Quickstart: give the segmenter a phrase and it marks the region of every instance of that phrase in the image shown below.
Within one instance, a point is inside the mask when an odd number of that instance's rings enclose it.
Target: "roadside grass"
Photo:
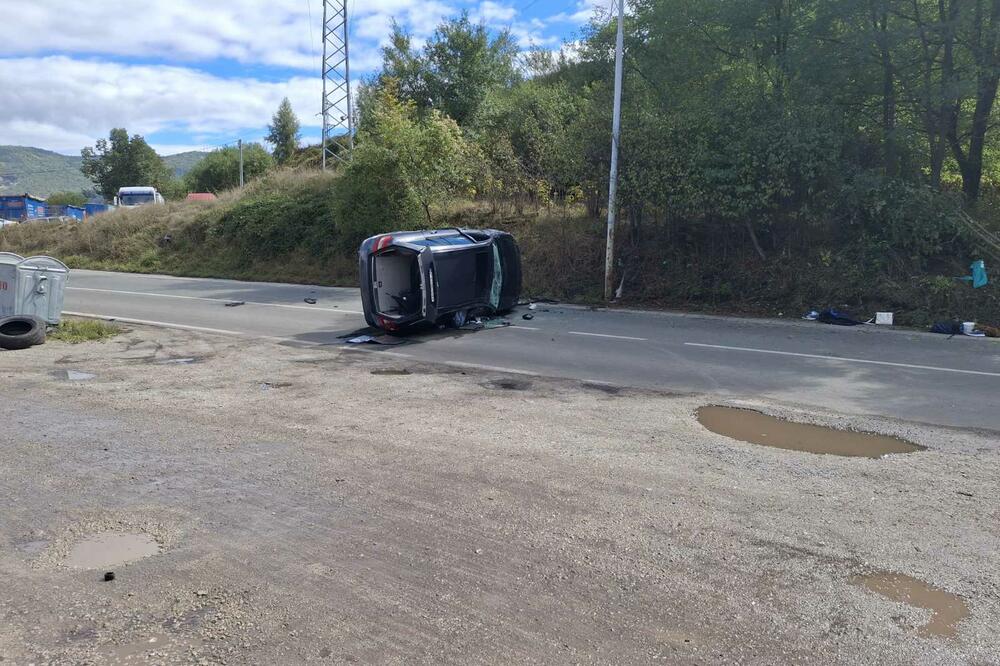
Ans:
[[[95,320],[86,320],[68,319],[63,321],[48,334],[49,339],[73,344],[77,344],[90,341],[102,341],[113,337],[123,332],[121,327],[106,322]]]
[[[38,223],[14,225],[0,229],[0,250],[24,255],[45,254],[60,258],[73,268],[349,287],[357,284],[357,242],[366,236],[391,231],[407,221],[355,214],[347,217],[336,194],[339,174],[312,170],[280,169],[210,202],[179,202],[114,211],[81,223]],[[868,317],[876,311],[894,311],[897,325],[922,327],[945,319],[999,323],[1000,291],[992,287],[976,290],[952,277],[965,272],[971,256],[960,247],[946,246],[932,259],[875,257],[858,244],[828,250],[835,241],[826,239],[813,250],[774,247],[770,260],[762,261],[748,246],[738,221],[713,220],[686,226],[671,217],[654,217],[625,225],[619,240],[619,275],[624,275],[622,305],[729,314],[796,317],[809,310],[833,306]],[[466,200],[453,202],[435,211],[434,227],[499,228],[514,233],[523,253],[523,297],[591,304],[603,304],[606,225],[579,203],[542,205],[516,201],[503,204]],[[983,214],[984,223],[999,216]]]

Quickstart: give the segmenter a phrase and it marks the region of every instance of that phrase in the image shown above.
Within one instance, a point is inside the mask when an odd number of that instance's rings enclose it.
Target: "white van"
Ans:
[[[157,205],[161,205],[165,203],[163,197],[154,187],[146,186],[132,186],[130,187],[121,187],[115,199],[115,204],[124,207],[133,207],[152,204]]]

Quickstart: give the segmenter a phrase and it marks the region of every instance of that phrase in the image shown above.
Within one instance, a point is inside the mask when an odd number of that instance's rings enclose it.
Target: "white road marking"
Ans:
[[[527,331],[538,331],[542,329],[536,327],[524,326],[516,324],[499,328],[503,329],[522,330]]]
[[[959,369],[942,367],[871,360],[854,358],[790,352],[730,346],[687,342],[687,346],[733,351],[748,352],[835,361],[924,370],[995,377],[1000,377],[1000,373],[992,372]]]
[[[219,329],[166,322],[138,319],[108,315],[67,311],[62,314],[73,316],[142,325],[158,326],[162,327],[196,331],[243,337],[247,335],[241,332]]]
[[[205,301],[223,303],[233,302],[240,299],[224,299],[144,292],[78,287],[65,287],[70,291],[81,291],[164,298]],[[327,308],[316,306],[301,306],[297,305],[254,302],[246,301],[245,305],[291,309],[296,309],[327,312],[360,315],[364,312],[338,308]]]
[[[636,337],[616,335],[595,333],[572,331],[567,331],[568,334],[584,336],[607,338],[634,341],[647,341],[647,338]]]

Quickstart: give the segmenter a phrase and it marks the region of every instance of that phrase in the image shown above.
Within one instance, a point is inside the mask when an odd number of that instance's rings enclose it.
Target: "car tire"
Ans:
[[[46,338],[46,322],[36,317],[30,316],[14,316],[10,317],[0,318],[0,348],[11,350],[19,350],[43,344]]]

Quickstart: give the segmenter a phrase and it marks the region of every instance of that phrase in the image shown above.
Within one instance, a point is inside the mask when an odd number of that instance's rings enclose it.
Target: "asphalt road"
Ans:
[[[761,320],[583,308],[539,304],[531,321],[522,319],[523,307],[511,316],[513,327],[475,332],[441,331],[412,336],[407,344],[389,348],[366,345],[366,350],[432,362],[465,363],[505,370],[643,388],[755,398],[938,425],[1000,430],[996,398],[1000,384],[1000,347],[995,340],[944,336],[863,326],[849,329],[799,321]],[[365,326],[357,289],[97,272],[74,270],[66,293],[66,312],[103,317],[309,345],[342,345],[344,335]],[[229,301],[244,301],[244,306],[225,307]],[[304,303],[304,298],[316,298],[316,305]]]

